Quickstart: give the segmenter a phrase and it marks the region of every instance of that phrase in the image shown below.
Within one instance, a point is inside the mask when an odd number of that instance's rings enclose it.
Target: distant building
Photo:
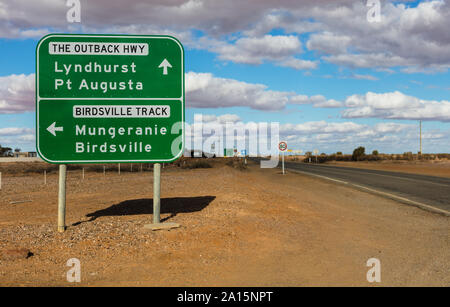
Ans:
[[[35,152],[14,152],[13,154],[15,158],[22,158],[33,157],[37,157],[37,153]]]

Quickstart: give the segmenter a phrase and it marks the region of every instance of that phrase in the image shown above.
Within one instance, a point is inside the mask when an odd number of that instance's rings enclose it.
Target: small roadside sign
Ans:
[[[282,173],[284,176],[285,172],[284,155],[284,153],[288,148],[287,147],[287,143],[285,141],[281,141],[278,146],[279,150],[283,153],[281,156],[282,156]]]

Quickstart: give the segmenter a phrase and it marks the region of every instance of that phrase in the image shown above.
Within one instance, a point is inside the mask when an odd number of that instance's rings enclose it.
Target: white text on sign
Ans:
[[[49,45],[49,54],[56,55],[136,55],[145,56],[149,54],[149,47],[147,43],[105,43],[83,42],[51,42]]]
[[[76,118],[170,118],[170,106],[166,105],[74,105],[73,108],[73,117]]]

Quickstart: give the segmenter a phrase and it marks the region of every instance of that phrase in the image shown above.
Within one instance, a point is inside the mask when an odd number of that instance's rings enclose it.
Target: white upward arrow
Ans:
[[[158,68],[163,68],[163,75],[167,75],[168,73],[167,67],[172,68],[172,65],[166,60],[168,59],[164,59],[160,65],[159,64]]]
[[[56,136],[56,131],[63,131],[63,127],[56,127],[56,122],[53,122],[47,129],[52,135]]]

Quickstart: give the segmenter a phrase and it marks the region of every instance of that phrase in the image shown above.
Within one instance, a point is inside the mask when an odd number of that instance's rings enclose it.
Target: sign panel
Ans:
[[[171,36],[93,35],[51,34],[40,39],[36,51],[36,145],[39,155],[46,161],[52,163],[159,162],[169,162],[175,160],[182,155],[184,147],[184,114],[185,110],[184,67],[184,52],[181,43]]]
[[[235,153],[234,150],[235,149],[230,149],[224,148],[224,156],[227,157],[233,157]]]
[[[286,151],[287,149],[287,143],[283,141],[281,142],[280,142],[278,147],[280,151]]]

